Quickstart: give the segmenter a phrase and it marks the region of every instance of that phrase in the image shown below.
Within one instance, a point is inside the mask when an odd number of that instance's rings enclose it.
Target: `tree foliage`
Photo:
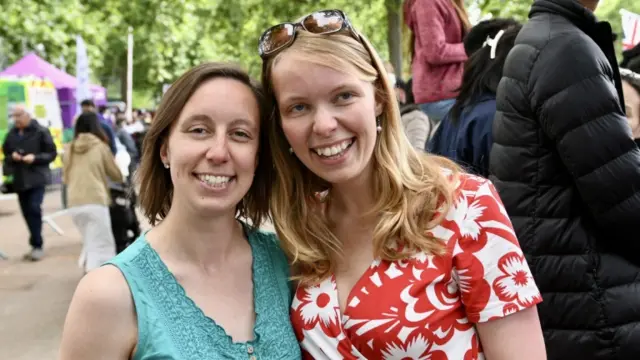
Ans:
[[[387,9],[393,8],[401,9],[402,0],[370,0],[365,2],[349,0],[174,0],[23,0],[19,1],[0,1],[0,12],[3,16],[0,26],[0,67],[9,65],[29,51],[35,51],[48,61],[73,73],[75,65],[75,34],[81,35],[87,44],[93,79],[105,85],[120,84],[125,75],[126,65],[127,32],[129,27],[133,28],[135,41],[134,52],[134,88],[159,93],[163,84],[172,82],[187,69],[203,61],[211,60],[236,62],[243,65],[255,76],[259,75],[261,62],[257,52],[258,37],[268,27],[284,21],[293,21],[311,11],[328,8],[338,8],[344,10],[358,29],[369,38],[384,60],[388,59],[387,28]],[[484,15],[513,17],[525,22],[532,0],[468,0],[468,5],[476,5]],[[625,0],[608,0],[603,3],[598,14],[603,18],[612,22],[615,30],[620,32],[620,18],[618,11],[623,4],[630,10],[640,12],[640,2],[631,3]]]
[[[158,93],[163,83],[170,83],[187,69],[203,61],[209,60],[237,62],[248,68],[254,76],[260,73],[260,61],[257,51],[258,36],[268,27],[284,21],[291,21],[314,10],[329,8],[339,8],[347,12],[357,27],[366,34],[386,58],[387,50],[385,0],[372,0],[365,6],[349,0],[293,0],[281,1],[247,0],[225,1],[194,0],[24,0],[20,1],[0,2],[0,11],[6,21],[0,22],[0,52],[4,57],[4,66],[16,61],[28,51],[35,51],[48,61],[73,73],[75,64],[75,34],[82,35],[87,45],[94,79],[106,85],[110,82],[118,82],[125,76],[128,27],[132,27],[134,34],[134,87],[138,89],[152,89]]]

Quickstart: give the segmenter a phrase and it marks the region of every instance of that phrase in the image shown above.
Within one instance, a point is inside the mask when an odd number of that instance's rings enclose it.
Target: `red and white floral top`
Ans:
[[[456,200],[441,224],[432,230],[433,235],[446,241],[447,255],[437,257],[420,253],[404,261],[392,262],[376,260],[362,276],[348,295],[345,313],[340,313],[335,277],[328,278],[316,286],[298,288],[292,306],[292,322],[306,359],[405,359],[464,360],[483,359],[482,349],[474,324],[494,320],[533,306],[542,301],[505,210],[494,187],[488,180],[470,175],[462,175]]]

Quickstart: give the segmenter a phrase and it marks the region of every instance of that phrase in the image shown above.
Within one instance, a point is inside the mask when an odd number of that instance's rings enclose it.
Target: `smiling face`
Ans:
[[[382,113],[382,106],[378,105],[375,98],[375,88],[371,83],[362,80],[348,72],[342,72],[298,58],[293,54],[282,54],[272,71],[272,84],[281,118],[282,129],[293,151],[303,164],[319,177],[334,185],[351,181],[370,174],[373,154],[377,136],[376,127],[376,117]]]
[[[168,165],[174,189],[172,207],[177,207],[179,211],[189,210],[199,215],[212,215],[216,213],[231,211],[235,213],[236,206],[249,191],[257,164],[257,155],[259,144],[260,114],[259,106],[252,90],[239,81],[226,78],[214,78],[203,83],[194,93],[183,108],[177,121],[173,126],[167,141],[161,148],[161,160]]]

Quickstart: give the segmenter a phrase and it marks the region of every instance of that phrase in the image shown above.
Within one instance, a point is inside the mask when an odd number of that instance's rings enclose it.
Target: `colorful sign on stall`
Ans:
[[[19,104],[24,104],[34,118],[43,126],[49,128],[56,147],[60,150],[62,149],[62,138],[63,126],[59,102],[56,89],[50,81],[38,78],[17,78],[9,77],[7,78],[0,78],[0,142],[3,142],[5,137],[12,125],[10,115],[13,107]],[[62,169],[62,159],[59,155],[51,165],[52,169]],[[3,182],[11,182],[11,176],[5,172]],[[5,154],[0,150],[0,164],[2,164]]]

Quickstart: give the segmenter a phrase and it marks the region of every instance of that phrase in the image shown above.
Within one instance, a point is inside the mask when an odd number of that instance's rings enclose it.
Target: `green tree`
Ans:
[[[2,17],[0,24],[0,52],[3,56],[5,66],[17,61],[29,51],[34,51],[54,64],[60,66],[67,65],[67,70],[73,74],[75,66],[75,35],[81,35],[87,44],[88,54],[92,60],[92,67],[99,68],[103,66],[100,56],[100,51],[104,44],[104,38],[99,27],[86,26],[97,19],[97,15],[87,12],[84,5],[78,0],[26,0],[22,1],[0,1],[0,13]]]

